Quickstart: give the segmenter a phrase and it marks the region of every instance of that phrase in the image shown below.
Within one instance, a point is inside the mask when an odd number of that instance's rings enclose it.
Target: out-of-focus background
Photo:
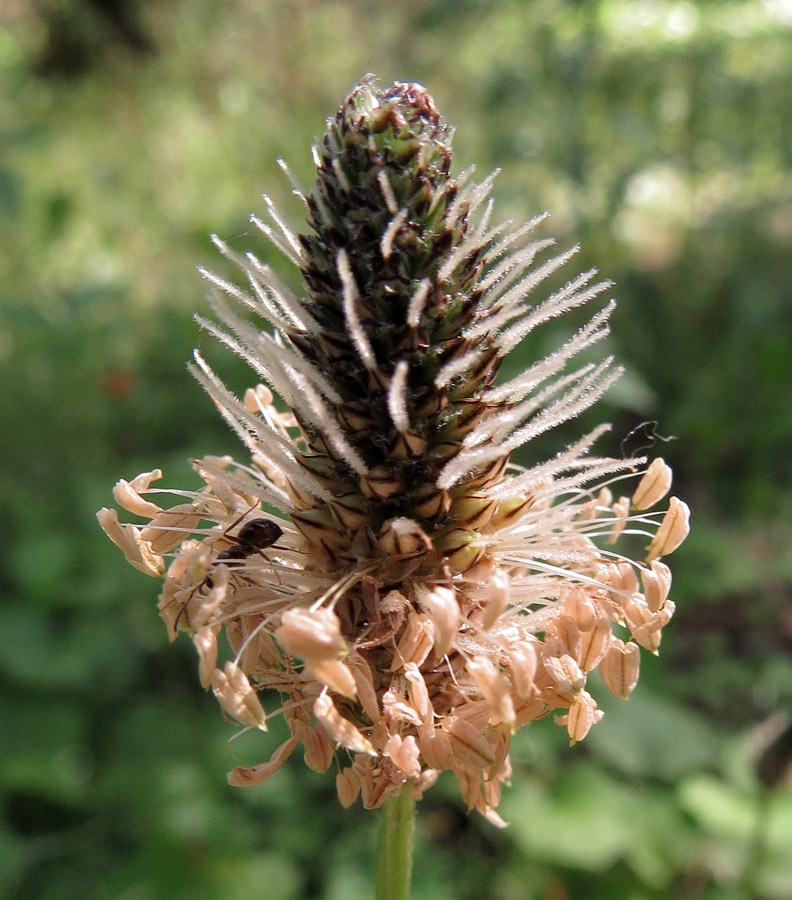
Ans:
[[[237,762],[229,724],[198,686],[193,649],[184,637],[172,648],[155,608],[158,583],[130,569],[94,522],[116,479],[160,466],[169,484],[194,486],[189,457],[240,450],[184,366],[196,342],[238,391],[252,380],[238,364],[213,349],[191,318],[207,306],[196,264],[223,268],[207,237],[214,230],[237,246],[267,253],[247,220],[266,189],[300,225],[300,209],[275,161],[282,155],[304,181],[311,182],[310,145],[353,84],[365,74],[424,83],[456,130],[456,171],[474,162],[481,176],[500,166],[495,192],[500,216],[523,220],[547,208],[560,246],[582,242],[577,271],[597,264],[619,300],[609,348],[627,365],[627,375],[596,412],[615,427],[599,450],[614,454],[644,448],[673,464],[676,491],[693,509],[694,531],[673,559],[677,610],[658,658],[644,657],[640,687],[625,706],[598,694],[607,715],[582,744],[569,749],[565,729],[540,721],[515,742],[515,779],[500,808],[511,828],[501,833],[462,808],[453,779],[442,778],[421,803],[414,900],[670,900],[792,897],[792,790],[780,782],[790,742],[761,755],[792,703],[792,0],[411,0],[389,3],[372,0],[172,0],[3,0],[0,4],[0,450],[0,896],[25,900],[292,900],[366,898],[371,892],[376,817],[358,808],[344,812],[335,800],[334,777],[310,774],[297,755],[273,780],[249,791],[227,787],[224,773]],[[261,760],[274,748],[262,735]]]

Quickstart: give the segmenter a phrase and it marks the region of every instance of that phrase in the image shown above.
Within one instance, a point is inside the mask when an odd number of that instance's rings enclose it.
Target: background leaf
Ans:
[[[271,897],[275,900],[369,896],[373,882],[374,820],[366,811],[339,808],[330,777],[315,776],[296,757],[270,782],[245,792],[227,787],[224,776],[242,754],[265,760],[278,736],[228,746],[232,731],[197,685],[195,657],[187,641],[170,647],[155,609],[157,583],[129,569],[94,522],[116,479],[161,466],[169,484],[193,484],[188,458],[239,449],[183,366],[196,344],[238,392],[251,376],[198,332],[191,315],[206,311],[198,263],[225,272],[207,234],[260,254],[297,288],[293,273],[252,234],[248,219],[264,189],[300,224],[302,214],[275,162],[282,155],[304,182],[311,178],[310,144],[345,94],[366,73],[424,83],[453,124],[457,170],[475,161],[480,175],[500,166],[495,209],[520,221],[548,208],[560,247],[581,241],[580,269],[597,265],[619,300],[609,347],[629,369],[624,380],[586,420],[529,448],[540,459],[603,418],[615,426],[600,450],[618,454],[637,425],[654,421],[637,440],[674,466],[676,491],[693,508],[693,535],[674,560],[676,613],[657,659],[644,659],[641,686],[627,705],[602,699],[607,715],[582,745],[569,749],[562,729],[541,721],[516,742],[514,785],[504,793],[505,833],[464,813],[453,781],[443,778],[422,802],[414,896],[421,900],[734,899],[758,812],[750,760],[752,726],[792,704],[792,324],[792,18],[783,0],[580,0],[412,0],[399,4],[350,0],[216,4],[206,0],[18,3],[0,18],[0,582],[0,705],[3,711],[0,842],[0,894],[25,900]],[[790,896],[789,789],[781,787],[769,809],[768,854],[755,895],[780,900]],[[519,369],[549,348],[526,341],[511,365]],[[568,337],[572,324],[560,322],[550,341]]]

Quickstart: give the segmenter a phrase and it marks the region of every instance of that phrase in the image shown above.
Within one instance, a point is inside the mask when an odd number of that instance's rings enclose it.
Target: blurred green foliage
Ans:
[[[259,789],[230,789],[223,778],[239,753],[212,700],[198,689],[192,650],[185,640],[171,649],[155,611],[156,584],[128,568],[93,520],[116,478],[160,466],[170,484],[191,482],[190,456],[237,451],[209,402],[183,370],[194,342],[216,358],[190,317],[205,306],[196,263],[223,270],[207,238],[210,231],[265,255],[246,218],[262,189],[297,215],[275,158],[285,156],[302,180],[310,179],[309,146],[348,89],[364,74],[424,82],[457,130],[456,165],[503,169],[495,188],[500,214],[522,220],[547,207],[560,242],[582,241],[580,266],[598,265],[620,298],[611,345],[629,371],[596,415],[614,421],[611,453],[651,443],[631,431],[645,421],[659,422],[653,452],[667,457],[694,515],[694,533],[675,559],[676,616],[659,659],[646,659],[641,686],[626,707],[599,696],[607,716],[580,747],[566,748],[563,730],[541,722],[516,743],[514,784],[502,804],[512,828],[502,833],[463,813],[453,784],[442,779],[422,803],[414,887],[415,900],[565,900],[756,897],[785,900],[792,896],[792,795],[788,787],[762,793],[751,762],[755,724],[792,706],[792,6],[789,0],[404,0],[254,0],[219,4],[203,0],[6,0],[0,11],[0,555],[0,706],[0,896],[31,900],[92,900],[365,898],[372,892],[374,817],[336,803],[332,778],[313,775],[297,760]],[[237,390],[249,382],[245,369],[217,353],[220,368]],[[252,752],[263,760],[279,740],[256,735]],[[746,875],[752,845],[764,848],[761,863]]]

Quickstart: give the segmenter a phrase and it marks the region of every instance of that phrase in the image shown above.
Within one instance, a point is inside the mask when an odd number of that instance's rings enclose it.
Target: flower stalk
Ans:
[[[228,780],[236,786],[256,785],[273,775],[299,745],[309,768],[323,772],[335,767],[339,802],[383,809],[380,897],[407,896],[412,805],[444,770],[455,775],[465,804],[499,827],[500,788],[510,780],[510,738],[524,725],[552,714],[575,744],[603,717],[586,683],[596,669],[611,692],[626,700],[638,680],[641,647],[655,654],[674,608],[667,557],[687,535],[689,510],[677,497],[657,511],[671,486],[671,469],[660,459],[595,457],[589,452],[608,427],[595,428],[554,457],[518,467],[511,453],[592,406],[621,374],[611,359],[574,366],[573,360],[607,336],[612,300],[554,352],[509,380],[497,380],[502,361],[527,335],[563,313],[593,301],[610,287],[591,269],[544,296],[541,283],[573,258],[576,248],[543,258],[554,242],[533,236],[544,216],[520,226],[491,223],[493,179],[451,174],[451,131],[421,85],[397,83],[382,90],[367,78],[346,98],[313,152],[317,178],[310,192],[293,182],[307,215],[307,230],[295,233],[267,197],[268,221],[252,221],[303,277],[304,293],[294,292],[262,261],[213,238],[219,250],[239,267],[245,289],[206,271],[215,319],[198,318],[201,326],[249,363],[259,382],[237,398],[196,351],[193,372],[249,453],[249,459],[206,457],[192,463],[203,485],[162,506],[157,469],[116,485],[115,500],[146,525],[123,524],[109,508],[99,512],[100,523],[134,566],[164,581],[159,608],[172,639],[186,631],[196,645],[201,683],[242,727],[266,730],[272,715],[284,716],[290,736],[267,761],[233,769]],[[618,551],[624,533],[643,537],[647,554],[638,561]],[[221,631],[231,649],[230,659],[220,660]]]
[[[377,865],[376,900],[409,900],[412,863],[413,840],[415,824],[415,799],[411,790],[403,790],[400,794],[385,801],[379,813],[380,817],[377,856]]]

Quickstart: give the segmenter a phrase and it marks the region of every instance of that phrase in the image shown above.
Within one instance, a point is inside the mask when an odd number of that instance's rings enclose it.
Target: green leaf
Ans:
[[[636,801],[630,791],[594,767],[584,764],[577,764],[567,770],[553,789],[521,776],[504,795],[499,811],[510,824],[515,838],[533,858],[592,871],[603,871],[613,864],[625,851],[635,839],[633,815]]]
[[[603,763],[631,776],[673,781],[683,775],[713,764],[719,756],[719,735],[702,717],[678,704],[651,694],[640,687],[627,703],[623,703],[608,695],[598,696],[598,702],[605,713],[605,719],[586,737],[586,746]]]

